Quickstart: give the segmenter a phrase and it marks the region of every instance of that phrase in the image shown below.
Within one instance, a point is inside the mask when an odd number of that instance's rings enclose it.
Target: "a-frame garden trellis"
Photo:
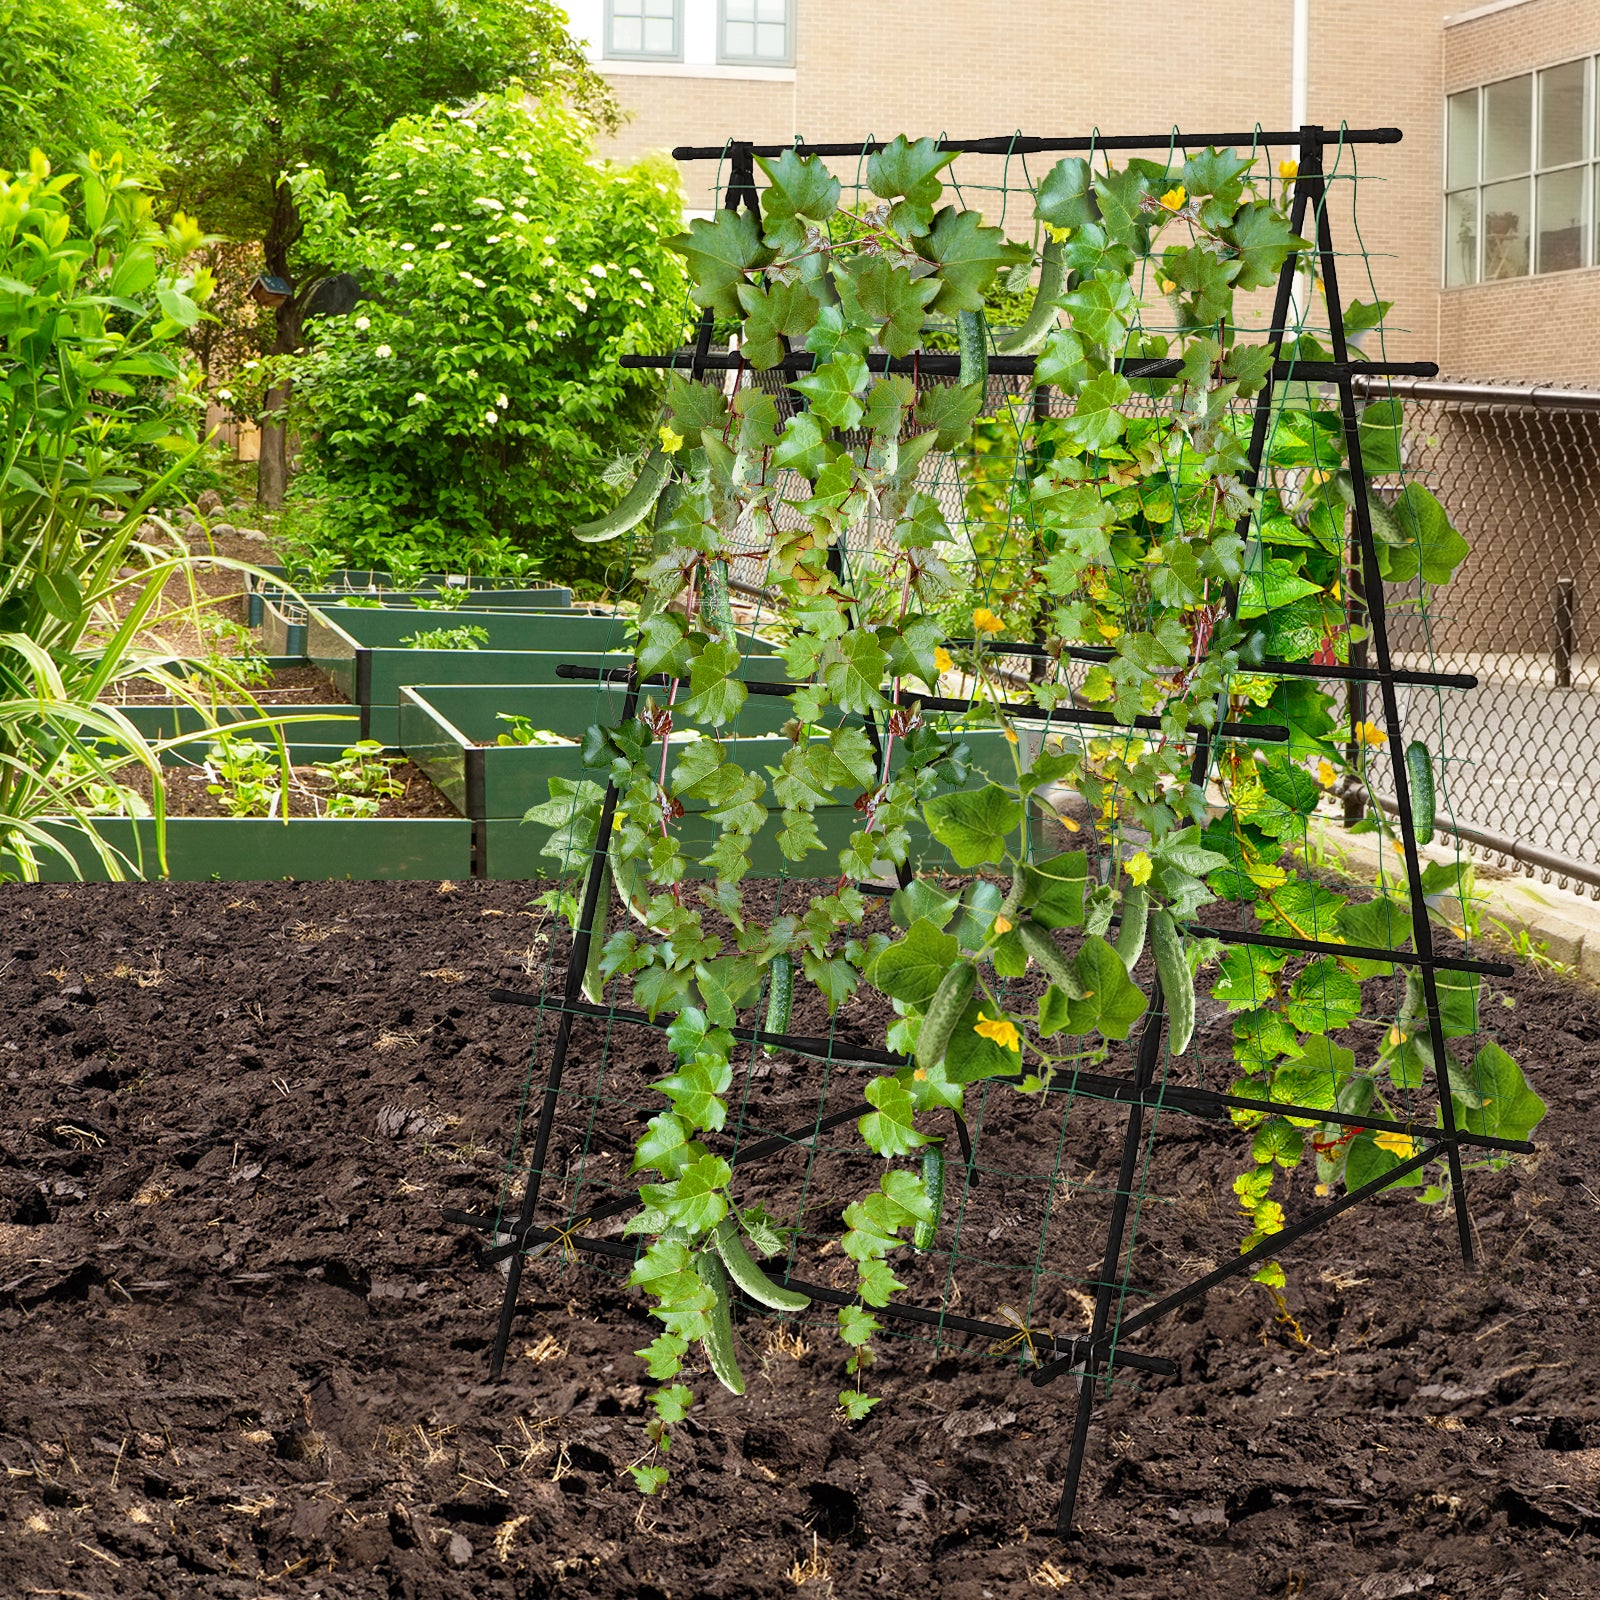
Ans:
[[[1134,1048],[1131,1074],[1075,1072],[1049,1089],[1123,1106],[1126,1120],[1087,1335],[1034,1335],[1037,1385],[1073,1375],[1078,1395],[1059,1513],[1060,1531],[1070,1533],[1097,1383],[1117,1368],[1172,1375],[1171,1361],[1125,1348],[1130,1336],[1231,1278],[1235,1278],[1438,1157],[1447,1161],[1463,1261],[1471,1262],[1473,1249],[1460,1151],[1463,1146],[1499,1152],[1528,1151],[1530,1143],[1461,1128],[1454,1114],[1437,973],[1504,975],[1508,967],[1435,952],[1405,766],[1396,760],[1394,775],[1410,922],[1410,952],[1189,921],[1191,935],[1274,950],[1392,964],[1420,974],[1438,1101],[1438,1122],[1230,1093],[1159,1077],[1166,1015],[1158,979]],[[1129,1212],[1137,1197],[1140,1162],[1163,1108],[1228,1128],[1234,1112],[1263,1112],[1411,1140],[1413,1154],[1206,1274],[1124,1315],[1130,1274]],[[1059,151],[1163,150],[1234,145],[1293,146],[1298,152],[1290,225],[1297,236],[1312,222],[1313,257],[1325,288],[1333,359],[1313,362],[1286,350],[1299,256],[1290,255],[1278,273],[1268,340],[1274,364],[1255,401],[1245,488],[1259,484],[1275,399],[1284,383],[1324,385],[1334,389],[1350,477],[1350,609],[1369,631],[1369,659],[1354,662],[1268,660],[1255,671],[1377,689],[1388,746],[1399,751],[1404,741],[1396,685],[1474,688],[1471,676],[1396,668],[1391,656],[1354,379],[1433,375],[1433,364],[1362,360],[1348,348],[1328,199],[1327,149],[1398,141],[1396,129],[1326,131],[1310,125],[1295,132],[1122,138],[947,140],[941,147],[967,154],[1006,156]],[[496,1235],[484,1259],[509,1262],[504,1302],[490,1362],[496,1374],[505,1359],[526,1260],[557,1247],[632,1261],[634,1244],[586,1231],[639,1205],[637,1195],[622,1195],[558,1226],[538,1219],[552,1136],[577,1019],[665,1029],[641,1011],[584,999],[583,979],[609,887],[606,862],[620,794],[614,782],[606,789],[571,948],[557,995],[494,991],[492,999],[534,1006],[555,1015],[555,1032],[526,1157],[515,1164],[526,1180],[516,1217],[451,1211],[446,1216]],[[731,1029],[738,1042],[789,1050],[836,1065],[904,1067],[906,1058],[886,1050],[752,1027]],[[864,1103],[824,1112],[802,1127],[733,1147],[730,1164],[741,1167],[772,1158],[869,1112]],[[723,149],[679,149],[679,160],[729,159],[725,209],[760,210],[752,157],[782,153],[736,142]],[[941,1307],[893,1303],[878,1309],[884,1317],[1000,1342],[1015,1338],[1015,1326],[992,1318],[961,1316]],[[1225,696],[1214,729],[1195,728],[1191,777],[1204,785],[1221,741],[1282,742],[1285,729],[1224,720]],[[712,351],[713,318],[705,312],[693,350],[665,356],[624,358],[636,366],[676,366],[692,376],[744,366],[741,353]],[[1110,725],[1106,712],[1020,703],[1001,708],[1021,724]],[[633,671],[572,667],[562,676],[621,684],[621,721],[633,718],[643,689],[660,684]],[[932,377],[957,371],[955,356],[924,353],[892,358],[877,351],[868,357],[872,370]],[[1175,377],[1178,361],[1127,359],[1118,365],[1128,378]],[[788,1277],[782,1281],[819,1302],[846,1306],[854,1297],[841,1289]],[[800,145],[799,154],[860,158],[877,145]],[[1034,357],[1001,355],[988,364],[996,375],[1032,373]],[[924,711],[967,711],[970,702],[919,695]],[[793,351],[776,366],[785,374],[808,369],[813,357]],[[1105,661],[1112,651],[1073,645],[1065,653],[1076,660]],[[795,685],[751,682],[752,695],[788,695]],[[973,1182],[977,1178],[964,1121],[954,1124]],[[1239,599],[1231,587],[1225,602],[1230,615]],[[1134,726],[1160,727],[1156,718],[1138,718]]]

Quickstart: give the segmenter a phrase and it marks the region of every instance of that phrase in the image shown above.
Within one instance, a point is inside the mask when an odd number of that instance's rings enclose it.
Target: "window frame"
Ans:
[[[727,0],[717,0],[716,60],[719,65],[783,69],[792,68],[795,63],[795,0],[783,0],[784,8],[785,53],[782,58],[738,55],[729,52],[726,45],[728,19]]]
[[[1550,62],[1444,95],[1443,121],[1441,289],[1461,289],[1600,268],[1600,56],[1591,54]],[[1485,97],[1489,89],[1526,77],[1531,80],[1528,152],[1525,163],[1516,173],[1503,175],[1490,182],[1484,177],[1484,154],[1488,137]],[[1567,172],[1580,173],[1582,241],[1577,264],[1570,266],[1540,268],[1540,180]],[[1541,152],[1546,78],[1554,71],[1577,64],[1583,65],[1582,153],[1577,159],[1543,165]],[[1484,194],[1499,185],[1518,182],[1527,184],[1526,266],[1523,271],[1494,277],[1484,276],[1488,246]],[[1451,103],[1466,95],[1474,96],[1475,147],[1472,182],[1451,185]],[[1469,278],[1453,283],[1449,281],[1451,253],[1458,245],[1451,235],[1452,202],[1471,196],[1477,223]]]
[[[605,0],[603,22],[603,46],[602,59],[666,63],[673,62],[681,63],[684,58],[684,20],[685,0],[671,0],[673,29],[673,46],[670,53],[641,50],[636,51],[620,50],[614,47],[614,25],[616,0]]]

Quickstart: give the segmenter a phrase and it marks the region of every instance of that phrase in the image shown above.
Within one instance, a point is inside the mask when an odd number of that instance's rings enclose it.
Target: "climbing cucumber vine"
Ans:
[[[780,1221],[738,1201],[732,1166],[702,1141],[726,1124],[736,1020],[769,993],[767,1017],[783,1016],[797,976],[838,1009],[864,984],[893,1002],[887,1045],[909,1064],[868,1081],[859,1134],[886,1169],[842,1214],[858,1300],[837,1313],[850,1379],[840,1404],[862,1417],[878,1310],[899,1290],[895,1253],[937,1236],[945,1134],[972,1084],[1001,1077],[1031,1095],[1127,1039],[1150,1005],[1134,971],[1148,942],[1166,999],[1168,1048],[1181,1053],[1194,1030],[1196,973],[1229,1012],[1237,1094],[1359,1115],[1432,1071],[1420,986],[1408,978],[1398,1013],[1357,1048],[1334,1037],[1362,1017],[1361,980],[1393,974],[1392,964],[1199,940],[1184,930],[1209,901],[1239,901],[1262,932],[1396,950],[1409,935],[1409,905],[1394,893],[1355,901],[1296,869],[1309,813],[1350,766],[1334,701],[1315,678],[1274,675],[1268,661],[1342,663],[1361,634],[1346,609],[1351,483],[1338,414],[1302,384],[1278,391],[1260,479],[1248,471],[1249,409],[1272,373],[1273,347],[1239,337],[1238,304],[1308,246],[1288,222],[1293,169],[1261,176],[1251,156],[1206,149],[1179,163],[1059,161],[1035,190],[1036,243],[1023,245],[944,196],[947,152],[899,137],[866,162],[866,202],[850,205],[822,161],[793,152],[765,161],[762,207],[696,220],[679,240],[699,307],[738,330],[742,364],[762,374],[807,351],[811,369],[758,385],[667,376],[666,408],[642,486],[584,538],[617,536],[655,510],[653,543],[638,572],[637,672],[673,685],[644,691],[634,720],[589,732],[585,760],[620,792],[608,870],[628,914],[610,927],[585,985],[662,1017],[676,1065],[633,1156],[642,1206],[627,1227],[648,1241],[631,1280],[651,1296],[662,1331],[641,1354],[658,1387],[650,1436],[663,1455],[694,1395],[678,1378],[696,1343],[725,1385],[743,1389],[728,1319],[728,1275],[756,1301],[785,1310],[802,1303],[757,1264],[787,1249]],[[1249,1247],[1282,1226],[1279,1177],[1312,1156],[1318,1185],[1364,1185],[1413,1153],[1405,1137],[1239,1111],[1246,1166],[1235,1185]],[[777,765],[748,771],[724,736],[747,699],[741,650],[725,605],[727,562],[755,548],[781,601],[790,744]],[[783,915],[757,916],[742,894],[753,840],[778,812],[777,844],[795,864],[823,849],[816,810],[843,801],[859,815],[828,888]],[[1434,496],[1415,482],[1373,507],[1384,578],[1444,584],[1466,550]],[[1000,347],[1037,353],[1036,381],[1072,399],[1070,415],[1041,419],[1027,400],[985,421],[985,297],[1033,270],[1035,306]],[[1448,1065],[1458,1121],[1475,1130],[1524,1137],[1543,1107],[1503,1051],[1466,1046]],[[554,826],[549,851],[571,872],[594,850],[602,787],[560,782],[530,817]],[[969,881],[910,878],[876,917],[856,883],[906,862],[919,819]],[[967,454],[979,533],[952,530],[925,479],[934,452]],[[1029,811],[1049,813],[1065,789],[1088,803],[1094,836],[1042,860],[1030,844]],[[961,330],[963,382],[918,381],[868,357],[913,357],[952,318]],[[1005,709],[1021,692],[1037,707],[1106,711],[1102,725],[1025,743]],[[1288,727],[1287,745],[1218,740],[1206,784],[1194,781],[1196,738],[1225,719]],[[1361,434],[1369,473],[1398,470],[1399,407],[1386,401],[1367,408]],[[1424,889],[1442,922],[1458,931],[1471,915],[1470,883],[1460,867],[1428,866]],[[1010,782],[974,780],[962,730],[1000,730],[1016,757]],[[1479,979],[1441,973],[1446,1037],[1476,1042]],[[995,670],[1006,636],[1043,641],[1049,669],[1023,690]],[[952,729],[921,707],[957,674],[976,687],[973,709]],[[970,581],[978,546],[1007,552],[1015,582]],[[679,826],[688,805],[709,815],[715,842],[691,857]],[[1139,379],[1126,368],[1144,357],[1179,361],[1177,376]],[[1304,333],[1284,344],[1285,358],[1327,359]],[[633,1469],[646,1493],[666,1480],[650,1456]],[[1033,971],[1046,986],[1024,1005],[1012,988]],[[1353,306],[1351,325],[1375,324],[1384,308]],[[1370,722],[1356,732],[1371,754],[1384,738]],[[1426,1201],[1445,1192],[1410,1173]]]

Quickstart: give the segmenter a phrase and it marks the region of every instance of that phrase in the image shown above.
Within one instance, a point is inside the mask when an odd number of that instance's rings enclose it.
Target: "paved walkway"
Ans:
[[[1503,931],[1507,937],[1524,930],[1549,958],[1571,969],[1586,982],[1600,984],[1600,904],[1587,897],[1476,862],[1476,887],[1483,903],[1481,926],[1488,933]],[[1321,852],[1356,878],[1369,883],[1378,882],[1380,863],[1385,877],[1391,880],[1404,872],[1396,853],[1374,834],[1352,835],[1331,818],[1317,818],[1312,820],[1312,837]],[[1455,861],[1458,847],[1445,836],[1420,851],[1425,859],[1446,862]]]

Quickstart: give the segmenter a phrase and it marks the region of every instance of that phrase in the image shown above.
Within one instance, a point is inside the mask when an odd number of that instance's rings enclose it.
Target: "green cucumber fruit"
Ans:
[[[1040,279],[1032,306],[1023,324],[1012,334],[997,344],[997,352],[1009,355],[1037,354],[1057,324],[1058,308],[1055,303],[1065,287],[1067,266],[1064,242],[1047,240],[1041,255]]]
[[[1121,909],[1121,920],[1115,947],[1130,975],[1144,951],[1149,908],[1148,891],[1145,886],[1134,884],[1124,892]]]
[[[770,966],[770,986],[764,1031],[773,1034],[785,1034],[789,1029],[794,989],[794,965],[792,957],[783,952],[773,956]],[[774,1052],[774,1046],[764,1046],[766,1055],[771,1056]]]
[[[933,1248],[943,1211],[945,1186],[945,1161],[942,1142],[931,1142],[922,1150],[921,1173],[925,1190],[933,1210],[932,1221],[917,1220],[913,1230],[913,1246],[920,1253]]]
[[[607,936],[613,879],[609,856],[601,870],[598,899],[596,903],[582,983],[582,994],[592,1005],[602,1005],[605,979],[600,968]]]
[[[645,926],[649,926],[649,897],[645,867],[638,859],[626,860],[621,857],[619,835],[614,832],[608,848],[608,863],[611,869],[613,882],[626,908],[633,917]]]
[[[624,499],[606,516],[573,528],[572,537],[583,543],[601,543],[617,538],[630,531],[648,515],[661,493],[671,469],[671,459],[658,443],[646,458],[638,476]]]
[[[1411,811],[1416,842],[1420,844],[1430,843],[1434,837],[1436,800],[1434,777],[1429,750],[1425,743],[1417,739],[1406,747],[1405,758],[1410,794]]]
[[[730,1295],[726,1273],[717,1254],[707,1251],[695,1256],[695,1267],[702,1281],[712,1292],[714,1305],[707,1315],[707,1329],[702,1345],[714,1375],[734,1395],[744,1395],[745,1383],[736,1358],[732,1326]]]
[[[1150,911],[1148,920],[1151,949],[1169,1020],[1169,1048],[1172,1055],[1181,1054],[1187,1047],[1194,1033],[1196,1017],[1195,985],[1183,941],[1170,914],[1163,907]]]
[[[955,315],[960,364],[958,381],[961,385],[986,384],[988,375],[988,331],[986,319],[982,311],[961,310]]]
[[[709,563],[700,602],[700,614],[702,622],[715,631],[731,635],[735,626],[730,604],[728,582],[728,562],[717,560]]]
[[[935,1069],[943,1060],[951,1039],[976,986],[977,976],[976,967],[963,959],[946,973],[925,1012],[918,1038],[915,1056],[917,1065],[925,1071]]]
[[[776,1284],[767,1276],[747,1250],[736,1221],[729,1215],[714,1230],[712,1240],[716,1251],[731,1280],[750,1298],[774,1310],[796,1312],[806,1310],[811,1303],[808,1296]]]
[[[1015,931],[1028,956],[1036,962],[1052,981],[1069,999],[1080,1000],[1086,998],[1086,992],[1074,965],[1057,945],[1050,933],[1031,919],[1025,917],[1016,926]]]

